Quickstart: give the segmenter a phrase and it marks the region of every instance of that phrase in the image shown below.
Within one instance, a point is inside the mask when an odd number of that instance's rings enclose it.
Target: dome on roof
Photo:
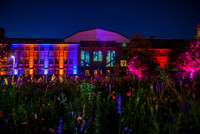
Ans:
[[[126,37],[116,32],[111,31],[98,28],[93,28],[95,29],[91,29],[83,31],[78,32],[64,39],[64,42],[72,42],[89,41],[115,41],[119,43],[128,43],[129,41],[130,40]]]

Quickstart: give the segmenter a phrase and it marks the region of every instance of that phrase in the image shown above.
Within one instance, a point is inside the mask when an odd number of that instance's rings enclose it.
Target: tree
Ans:
[[[151,71],[155,69],[155,66],[159,66],[158,65],[154,57],[154,56],[153,52],[148,49],[152,48],[152,46],[151,41],[145,38],[142,34],[138,33],[135,34],[135,35],[130,38],[130,43],[125,46],[122,51],[124,51],[121,53],[123,53],[121,57],[120,56],[120,60],[126,60],[128,64],[130,61],[131,63],[132,58],[136,56],[138,56],[137,58],[141,60],[142,63],[148,65],[148,70],[152,70]]]
[[[129,70],[132,74],[132,75],[136,75],[139,79],[141,79],[142,73],[142,71],[146,70],[148,67],[147,63],[146,65],[145,63],[145,59],[141,56],[140,55],[132,57],[130,61],[128,62],[127,66]]]
[[[5,30],[2,28],[0,28],[0,71],[4,71],[8,68],[6,66],[8,62],[8,57],[10,57],[13,52],[13,51],[12,48],[11,50],[12,46],[9,39],[6,37],[5,36]]]
[[[196,42],[190,42],[190,44],[186,49],[185,53],[180,54],[178,58],[175,63],[178,67],[179,68],[187,72],[188,73],[190,73],[190,78],[193,79],[193,75],[196,71],[200,70],[200,43],[199,41],[194,41]]]

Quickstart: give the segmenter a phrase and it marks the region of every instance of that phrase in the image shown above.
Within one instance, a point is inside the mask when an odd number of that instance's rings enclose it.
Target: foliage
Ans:
[[[191,42],[189,46],[185,48],[187,49],[186,50],[185,53],[180,54],[180,55],[176,61],[176,63],[175,63],[178,67],[179,68],[187,72],[190,72],[190,78],[193,78],[193,73],[199,70],[200,70],[200,56],[199,51],[200,53],[200,42],[198,41],[196,42]]]
[[[112,77],[107,76],[105,77],[96,76],[89,79],[78,80],[70,79],[62,81],[57,80],[51,81],[34,81],[27,83],[21,83],[14,86],[8,85],[0,85],[0,132],[3,133],[107,133],[111,134],[120,133],[191,133],[189,132],[200,133],[200,125],[199,121],[200,117],[199,88],[200,84],[198,80],[191,85],[186,79],[183,84],[169,76],[166,71],[161,69],[159,76],[144,78],[140,80],[134,77],[127,76],[119,77],[114,76]]]
[[[13,52],[12,47],[10,40],[6,37],[5,36],[5,30],[2,28],[0,28],[0,71],[8,69],[6,68],[6,64],[8,63],[8,57],[9,57],[13,54],[14,50]]]

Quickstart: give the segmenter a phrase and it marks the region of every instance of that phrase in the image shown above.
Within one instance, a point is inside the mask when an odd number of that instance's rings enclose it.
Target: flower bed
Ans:
[[[162,78],[145,78],[141,80],[130,76],[118,77],[112,77],[93,77],[90,79],[80,80],[76,79],[62,80],[61,82],[58,80],[51,81],[30,82],[27,84],[15,85],[14,87],[11,85],[2,85],[0,88],[0,133],[96,133],[107,133],[111,134],[122,133],[126,134],[129,133],[200,133],[200,122],[199,81],[186,81],[182,82],[166,76]]]

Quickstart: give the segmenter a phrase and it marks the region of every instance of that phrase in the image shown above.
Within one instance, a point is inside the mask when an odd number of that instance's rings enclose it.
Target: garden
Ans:
[[[94,76],[89,79],[78,79],[78,77],[66,79],[63,77],[55,78],[50,80],[44,79],[37,81],[20,82],[13,85],[1,85],[0,90],[0,133],[57,133],[61,134],[68,133],[107,133],[111,134],[152,133],[200,133],[200,104],[199,99],[200,95],[199,88],[200,85],[198,72],[193,79],[186,77],[184,79],[180,76],[181,72],[177,73],[172,76],[163,68],[159,68],[159,73],[153,77],[148,77],[140,79],[132,75],[126,76]]]
[[[0,133],[30,134],[47,133],[56,133],[61,134],[72,133],[79,134],[83,133],[100,134],[115,134],[148,133],[158,134],[159,133],[169,134],[186,133],[200,133],[200,79],[199,41],[195,44],[191,44],[184,54],[181,54],[177,59],[175,73],[169,73],[167,69],[158,67],[150,74],[144,75],[145,71],[149,66],[143,63],[139,56],[134,56],[127,65],[128,70],[126,75],[120,75],[119,73],[104,75],[99,75],[91,76],[86,79],[79,78],[79,76],[67,77],[61,74],[58,78],[53,75],[50,79],[44,76],[38,79],[30,78],[19,78],[16,83],[12,85],[5,78],[0,87]]]

